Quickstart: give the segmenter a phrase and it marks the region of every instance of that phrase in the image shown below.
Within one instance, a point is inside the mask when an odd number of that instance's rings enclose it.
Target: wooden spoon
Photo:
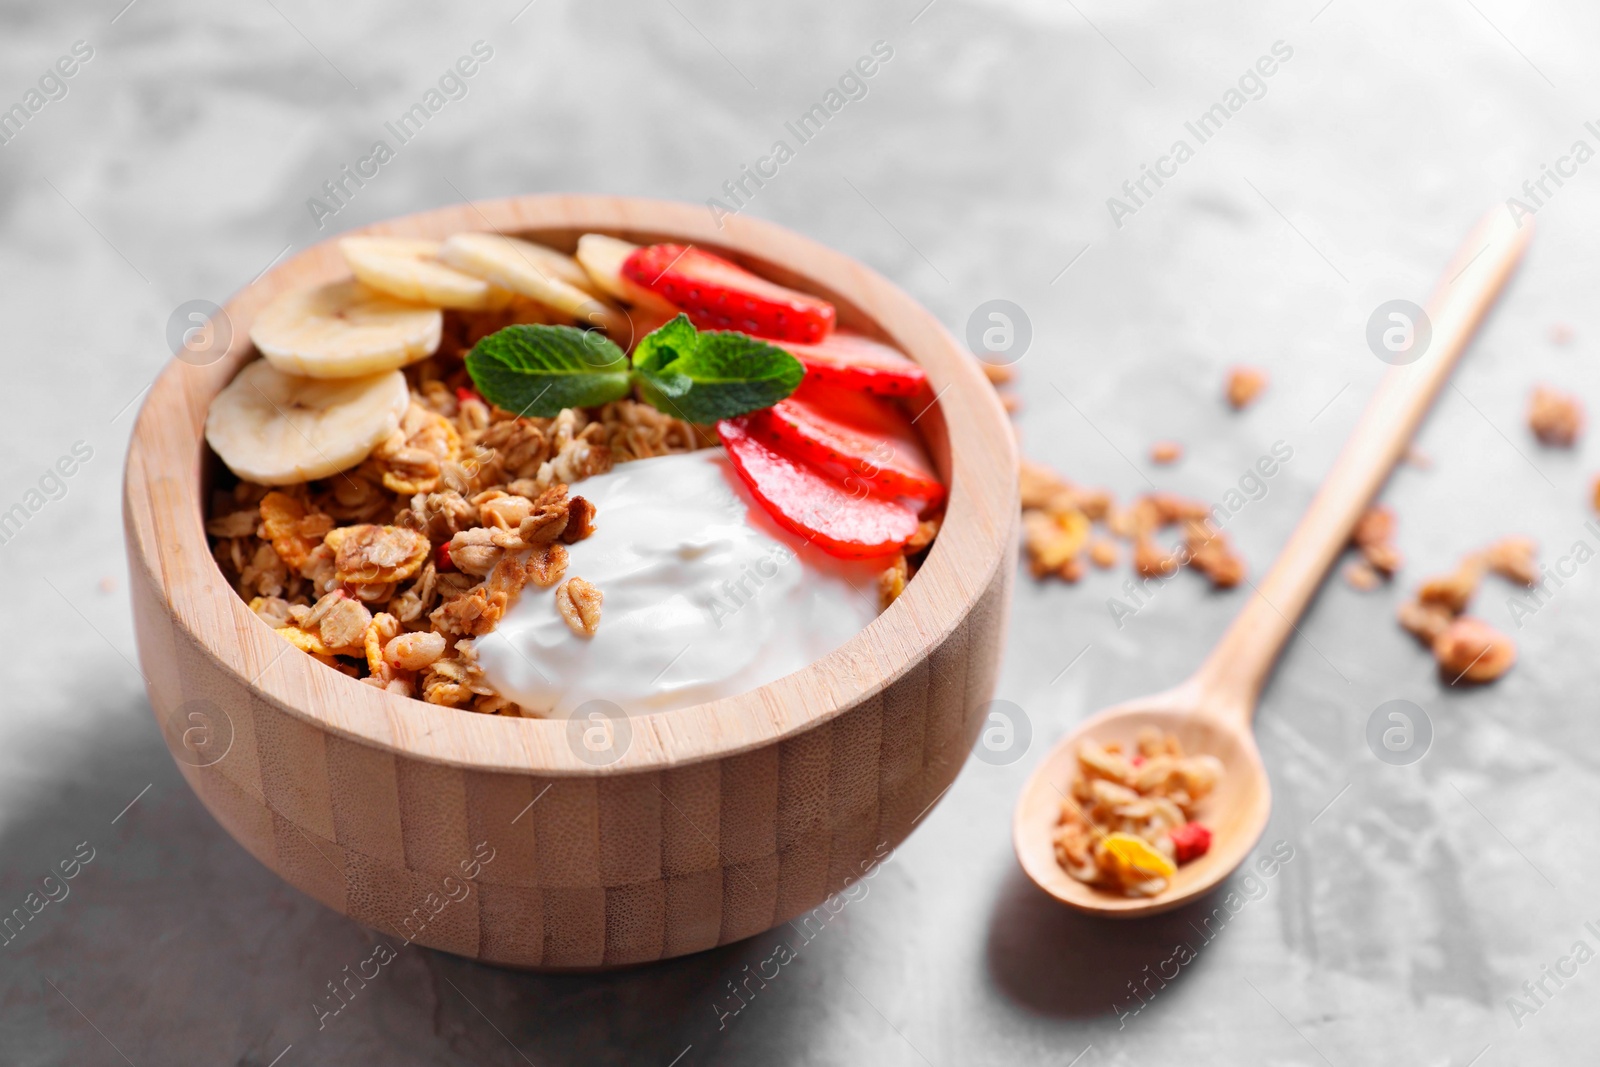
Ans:
[[[1282,647],[1332,564],[1346,547],[1355,524],[1405,450],[1421,420],[1526,249],[1532,226],[1518,227],[1503,208],[1496,208],[1481,220],[1445,270],[1426,309],[1432,325],[1431,343],[1414,362],[1394,366],[1385,376],[1352,435],[1275,564],[1199,671],[1176,688],[1099,711],[1054,747],[1027,781],[1014,814],[1014,846],[1025,873],[1054,898],[1090,914],[1119,917],[1150,915],[1176,907],[1211,891],[1242,863],[1263,832],[1270,812],[1270,787],[1250,725],[1259,694]],[[1124,897],[1074,880],[1057,864],[1051,837],[1077,769],[1076,751],[1084,737],[1121,742],[1125,751],[1134,751],[1134,736],[1145,725],[1176,734],[1187,754],[1215,754],[1226,767],[1221,782],[1207,800],[1200,818],[1214,833],[1208,854],[1179,868],[1166,890],[1152,897]]]

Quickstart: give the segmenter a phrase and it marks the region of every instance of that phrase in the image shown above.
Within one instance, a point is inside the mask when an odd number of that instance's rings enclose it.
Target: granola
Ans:
[[[1231,588],[1245,581],[1247,567],[1211,519],[1211,510],[1204,503],[1165,492],[1139,496],[1129,508],[1118,508],[1107,491],[1080,489],[1040,464],[1023,460],[1019,474],[1024,550],[1031,574],[1036,578],[1057,577],[1069,582],[1079,581],[1087,571],[1085,560],[1101,570],[1115,565],[1119,555],[1114,538],[1131,542],[1130,558],[1135,572],[1143,579],[1165,579],[1187,565],[1208,578],[1215,589]],[[1182,527],[1185,539],[1175,547],[1165,547],[1156,536],[1173,525]],[[1094,536],[1096,524],[1102,524],[1111,537]]]
[[[1169,465],[1177,462],[1183,456],[1183,449],[1181,445],[1172,441],[1158,441],[1151,446],[1150,453],[1151,462],[1158,465]]]
[[[1234,410],[1243,410],[1255,401],[1268,384],[1268,377],[1266,372],[1257,368],[1241,365],[1230,368],[1225,391],[1228,402]]]
[[[533,714],[494,693],[478,669],[471,639],[491,630],[526,586],[553,588],[565,579],[568,546],[590,535],[602,520],[589,500],[569,492],[567,485],[626,461],[696,450],[714,442],[702,429],[664,415],[646,404],[626,399],[592,409],[569,409],[552,419],[523,417],[491,407],[477,396],[457,359],[442,352],[404,369],[412,399],[399,427],[356,468],[293,486],[268,487],[242,480],[214,493],[207,529],[219,567],[255,613],[293,644],[322,661],[379,688],[441,704],[503,715]],[[592,628],[598,621],[600,591],[582,582],[580,592],[579,622]],[[457,325],[460,347],[476,332]],[[459,323],[491,313],[446,317]]]
[[[1129,896],[1153,896],[1164,890],[1180,865],[1202,856],[1210,847],[1211,831],[1195,820],[1200,805],[1222,779],[1223,763],[1213,755],[1185,755],[1176,735],[1145,726],[1138,734],[1134,752],[1125,754],[1120,743],[1087,739],[1079,744],[1077,776],[1063,802],[1053,840],[1057,861],[1073,879]]]
[[[572,577],[556,589],[556,605],[566,623],[572,631],[580,636],[593,636],[600,623],[603,593],[593,585],[580,577]]]
[[[1364,591],[1377,587],[1381,579],[1392,578],[1402,565],[1402,557],[1394,542],[1397,524],[1393,510],[1385,505],[1372,505],[1359,517],[1352,533],[1351,544],[1361,553],[1362,561],[1345,569],[1346,580],[1355,588]]]
[[[1466,682],[1479,684],[1495,680],[1511,668],[1517,660],[1515,642],[1480,619],[1465,614],[1485,575],[1492,573],[1523,586],[1534,587],[1540,578],[1536,543],[1525,537],[1506,537],[1464,557],[1452,572],[1425,580],[1413,598],[1398,608],[1398,623],[1427,647],[1435,657],[1441,675],[1450,685]]]
[[[1580,434],[1584,424],[1584,413],[1580,401],[1575,397],[1542,385],[1536,387],[1531,395],[1528,416],[1529,427],[1541,443],[1550,447],[1572,447]]]
[[[907,559],[904,553],[896,556],[892,565],[878,576],[878,585],[880,608],[886,610],[904,590],[909,575]]]

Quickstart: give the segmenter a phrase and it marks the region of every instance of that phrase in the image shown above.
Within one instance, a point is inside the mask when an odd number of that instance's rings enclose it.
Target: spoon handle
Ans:
[[[1532,232],[1531,220],[1519,227],[1503,207],[1494,208],[1480,221],[1451,259],[1425,309],[1433,331],[1426,350],[1412,363],[1393,366],[1384,377],[1326,479],[1272,567],[1190,684],[1198,687],[1204,705],[1218,713],[1249,718],[1277,656],[1328,571],[1349,542],[1353,528],[1403,454],[1422,419],[1523,254]]]

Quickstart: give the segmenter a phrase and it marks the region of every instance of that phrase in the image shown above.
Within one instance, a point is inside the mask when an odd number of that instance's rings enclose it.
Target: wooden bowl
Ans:
[[[639,242],[693,242],[835,302],[841,323],[894,343],[924,366],[940,402],[918,420],[951,491],[946,522],[923,568],[888,611],[830,656],[745,695],[629,720],[632,741],[617,761],[598,767],[583,760],[566,722],[488,716],[394,696],[341,675],[292,648],[252,613],[224,578],[209,552],[202,518],[216,461],[202,439],[209,402],[255,352],[247,337],[251,319],[277,293],[348,275],[337,245],[327,241],[296,255],[233,297],[224,309],[233,335],[225,355],[205,367],[174,359],[154,383],[134,430],[125,473],[125,520],[139,651],[152,707],[181,771],[211,813],[256,858],[310,896],[386,934],[491,963],[539,969],[597,969],[673,957],[745,938],[808,912],[887,855],[951,783],[970,750],[996,679],[1013,575],[1018,511],[1013,432],[974,359],[911,297],[859,263],[769,223],[735,216],[718,227],[699,206],[612,197],[532,196],[441,208],[358,231],[438,238],[463,230],[516,233],[570,252],[583,232],[604,232]]]

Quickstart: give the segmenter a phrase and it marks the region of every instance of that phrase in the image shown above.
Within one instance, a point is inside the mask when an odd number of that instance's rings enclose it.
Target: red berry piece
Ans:
[[[894,404],[871,395],[807,379],[792,396],[753,416],[751,424],[756,433],[787,455],[805,461],[852,488],[863,483],[869,492],[880,497],[914,497],[936,505],[946,493],[926,454],[913,424]]]
[[[779,525],[840,558],[867,558],[895,554],[917,530],[917,514],[899,502],[850,492],[844,485],[803,462],[777,452],[752,434],[747,417],[719,421],[716,431],[736,471],[760,503]]]
[[[926,374],[920,366],[895,349],[859,334],[840,330],[817,344],[786,343],[781,346],[799,359],[806,367],[808,378],[877,394],[897,396],[913,396],[922,392],[927,382]]]
[[[690,246],[665,244],[638,248],[623,263],[622,274],[630,280],[658,294],[686,313],[697,328],[732,330],[772,340],[815,344],[830,335],[835,321],[835,308],[825,300],[772,283],[718,256]]]
[[[1168,831],[1168,835],[1174,844],[1176,862],[1181,865],[1203,856],[1209,849],[1212,837],[1211,831],[1203,825],[1192,821]]]

